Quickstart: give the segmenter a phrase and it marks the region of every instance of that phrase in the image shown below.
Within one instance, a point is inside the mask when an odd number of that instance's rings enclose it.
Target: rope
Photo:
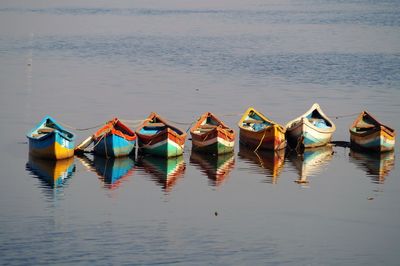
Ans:
[[[350,117],[358,115],[360,113],[354,113],[350,114],[347,114],[343,115],[335,116],[335,120],[336,119],[347,117]]]
[[[174,123],[174,124],[185,125],[190,125],[194,123],[195,122],[189,122],[191,123],[185,122],[179,122],[167,119],[169,120],[167,121]]]
[[[71,129],[78,131],[84,131],[92,129],[99,128],[99,127],[104,125],[104,123],[96,125],[91,127],[85,128],[76,128],[69,125],[61,122],[59,121],[57,122],[62,125],[63,125],[63,126],[68,128]]]
[[[261,145],[264,138],[266,134],[266,130],[264,130],[264,133],[260,141],[260,142],[254,151],[255,152],[258,150]]]

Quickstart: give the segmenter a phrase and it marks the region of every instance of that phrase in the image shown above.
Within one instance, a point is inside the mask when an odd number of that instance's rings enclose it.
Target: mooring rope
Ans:
[[[76,128],[74,127],[59,121],[58,122],[58,123],[65,127],[78,131],[84,131],[92,129],[98,128],[104,125],[104,123],[93,126],[86,128]]]
[[[261,145],[266,134],[266,131],[268,130],[264,130],[264,133],[260,141],[260,142],[254,151],[254,152],[258,152],[257,151]]]
[[[358,115],[360,113],[354,113],[350,114],[347,114],[343,115],[335,116],[335,120],[336,119],[347,117],[350,117]]]

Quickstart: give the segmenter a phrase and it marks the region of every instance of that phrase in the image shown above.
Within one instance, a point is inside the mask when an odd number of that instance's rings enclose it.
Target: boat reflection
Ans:
[[[238,154],[241,159],[246,162],[253,166],[257,166],[257,169],[262,169],[263,174],[265,172],[268,178],[270,178],[266,180],[267,183],[276,184],[279,176],[283,168],[285,160],[285,149],[273,151],[264,150],[260,151],[260,150],[255,152],[251,149],[244,145],[240,144],[239,147],[239,152]]]
[[[199,167],[202,173],[207,176],[209,180],[209,184],[212,186],[218,186],[222,184],[224,180],[228,177],[235,165],[235,157],[233,152],[229,153],[222,154],[216,155],[211,155],[192,151],[190,158],[190,163]]]
[[[366,172],[367,176],[371,177],[374,183],[384,183],[386,177],[395,166],[395,155],[394,151],[381,153],[365,153],[357,151],[351,150],[350,153],[350,161],[357,165],[358,167]]]
[[[177,180],[183,177],[186,167],[182,154],[181,156],[170,158],[165,158],[153,156],[146,156],[141,159],[141,164],[143,167],[145,172],[150,174],[153,180],[157,182],[162,188],[166,192],[170,192],[173,186],[176,184]]]
[[[92,159],[85,155],[80,155],[79,158],[85,167],[89,170],[96,173],[104,184],[104,187],[110,189],[114,189],[120,186],[124,179],[131,175],[135,169],[135,163],[133,159],[127,156],[123,157],[113,157],[107,158],[100,156],[94,155]]]
[[[26,169],[31,172],[34,177],[40,179],[47,187],[52,188],[62,187],[65,183],[66,179],[71,177],[75,171],[74,157],[71,157],[66,159],[56,160],[47,160],[38,158],[33,156],[29,156],[29,159],[26,165]]]
[[[306,149],[302,154],[293,153],[289,158],[292,163],[297,170],[300,177],[294,182],[301,184],[308,184],[308,177],[316,175],[323,171],[324,167],[333,157],[333,149],[331,145],[326,145],[326,146],[315,148],[310,149]]]

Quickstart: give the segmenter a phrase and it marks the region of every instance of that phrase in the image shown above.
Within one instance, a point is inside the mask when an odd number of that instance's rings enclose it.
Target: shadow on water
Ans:
[[[29,156],[29,160],[26,164],[26,170],[31,173],[34,178],[37,178],[41,181],[42,185],[46,190],[51,195],[66,184],[66,180],[74,174],[75,170],[74,157],[70,158],[61,160],[46,160],[34,157],[35,156]]]
[[[108,189],[114,189],[120,186],[124,180],[128,177],[132,175],[135,169],[135,163],[133,159],[129,157],[107,158],[100,156],[93,155],[93,158],[90,158],[86,155],[79,155],[78,158],[87,169],[97,174],[100,180],[104,183],[104,187]]]
[[[183,177],[186,169],[186,165],[182,155],[177,157],[168,159],[159,157],[151,156],[146,156],[142,158],[138,161],[138,166],[143,168],[144,172],[150,174],[152,180],[153,180],[162,187],[163,192],[170,192],[175,185],[178,180]]]
[[[298,179],[294,182],[301,184],[308,184],[308,178],[322,172],[330,160],[332,160],[334,152],[331,144],[326,146],[317,148],[303,150],[305,151],[301,154],[293,153],[290,154],[289,159],[298,173]]]
[[[279,176],[283,168],[285,160],[285,149],[280,150],[276,151],[262,151],[260,150],[255,152],[244,145],[240,144],[239,147],[239,151],[238,155],[243,161],[247,163],[251,166],[250,171],[255,169],[259,172],[265,174],[268,178],[265,182],[267,183],[276,184]]]
[[[350,150],[349,161],[353,163],[360,169],[366,172],[367,176],[371,177],[373,183],[384,183],[386,177],[395,166],[395,155],[394,151],[383,153],[369,153]]]
[[[198,167],[203,174],[208,177],[209,181],[209,185],[214,186],[220,186],[227,178],[235,165],[235,157],[233,152],[224,154],[216,155],[210,155],[193,151],[192,150],[190,158],[190,163]]]

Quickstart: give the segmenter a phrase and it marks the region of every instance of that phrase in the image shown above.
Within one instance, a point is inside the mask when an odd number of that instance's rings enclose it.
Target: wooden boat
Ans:
[[[244,113],[238,124],[240,131],[240,142],[245,145],[256,150],[260,149],[277,150],[283,149],[286,147],[285,132],[285,128],[269,119],[255,109],[251,107]]]
[[[360,112],[360,114],[350,127],[350,140],[352,148],[369,150],[379,152],[390,151],[394,149],[395,143],[395,130],[389,127],[382,124],[366,111]]]
[[[184,160],[182,155],[180,156],[176,156],[172,158],[164,158],[151,156],[147,156],[143,157],[141,163],[144,168],[145,172],[149,173],[152,177],[152,179],[158,183],[162,187],[163,191],[167,192],[171,191],[172,188],[181,177],[183,177],[186,167]]]
[[[228,153],[213,155],[211,156],[205,153],[201,152],[192,151],[190,158],[190,163],[199,167],[201,172],[207,176],[209,180],[210,185],[215,186],[220,186],[227,178],[235,165],[235,157],[233,153]]]
[[[386,176],[388,176],[391,170],[393,170],[395,166],[395,155],[394,151],[390,151],[382,153],[368,153],[352,150],[350,152],[350,156],[349,160],[353,163],[360,169],[364,171],[368,177],[371,177],[374,183],[384,183]]]
[[[277,151],[267,150],[263,150],[255,151],[240,143],[238,156],[242,159],[242,161],[249,165],[248,172],[254,172],[262,174],[267,176],[266,183],[276,184],[279,176],[284,166],[285,162],[285,149],[275,150]]]
[[[308,179],[309,177],[317,175],[326,169],[326,166],[331,159],[332,161],[333,155],[333,150],[332,145],[329,144],[324,146],[305,150],[304,153],[300,154],[292,153],[289,159],[297,170],[299,178],[295,182],[300,184],[304,183],[308,183]]]
[[[136,143],[137,137],[135,133],[124,124],[116,117],[108,122],[101,128],[92,136],[94,145],[94,153],[100,155],[107,157],[117,157],[126,156],[130,154],[134,148]]]
[[[65,129],[52,118],[50,116],[46,116],[40,123],[27,134],[27,137],[29,141],[29,151],[31,155],[42,158],[53,159],[63,159],[71,157],[74,155],[74,144],[75,138],[74,134],[70,132]]]
[[[75,171],[74,157],[70,157],[65,159],[55,160],[47,160],[33,156],[29,156],[29,160],[26,165],[26,169],[31,172],[33,176],[43,181],[48,187],[53,188],[62,187],[66,179],[71,177]]]
[[[286,128],[287,139],[288,139],[290,145],[294,147],[308,148],[312,148],[316,147],[323,146],[330,142],[333,134],[336,129],[336,127],[332,121],[324,114],[319,105],[316,102],[307,112],[295,119],[287,123]]]
[[[187,134],[183,131],[172,125],[155,113],[153,111],[146,120],[136,129],[136,133],[139,139],[139,145],[142,151],[146,153],[152,154],[157,156],[170,158],[182,155],[184,148],[185,139]]]
[[[227,126],[219,119],[213,114],[208,111],[201,116],[195,124],[190,130],[192,138],[192,150],[195,151],[208,153],[215,154],[221,154],[231,152],[233,151],[234,147],[235,132]]]

